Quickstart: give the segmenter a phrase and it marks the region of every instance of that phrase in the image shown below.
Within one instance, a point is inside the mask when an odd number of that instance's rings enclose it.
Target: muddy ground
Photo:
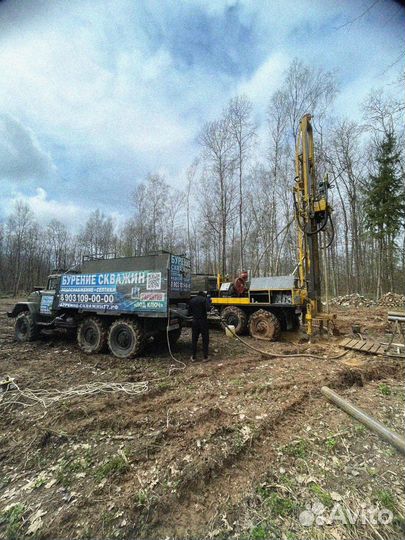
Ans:
[[[138,361],[122,361],[105,354],[86,357],[66,336],[44,336],[41,341],[27,344],[14,343],[12,322],[3,314],[13,301],[4,298],[0,305],[0,377],[14,377],[24,395],[6,393],[0,402],[0,538],[60,538],[249,538],[256,540],[271,538],[402,538],[404,518],[403,476],[405,460],[391,447],[325,400],[319,391],[322,385],[330,386],[398,432],[403,432],[403,361],[351,352],[337,361],[326,358],[341,352],[338,342],[351,332],[352,322],[361,322],[365,335],[381,340],[386,330],[386,310],[379,308],[338,309],[337,313],[342,336],[306,343],[301,333],[285,333],[279,343],[246,340],[263,350],[286,353],[307,352],[324,358],[266,358],[225,337],[220,330],[211,330],[211,362],[190,364],[190,331],[186,329],[173,353],[186,367],[171,361],[165,347],[151,344]],[[28,390],[74,390],[85,383],[149,381],[147,391],[135,396],[120,392],[71,397],[46,408],[28,399]]]

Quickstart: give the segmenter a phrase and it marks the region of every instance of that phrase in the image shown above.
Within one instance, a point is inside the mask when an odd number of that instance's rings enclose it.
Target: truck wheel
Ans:
[[[255,338],[264,340],[275,341],[279,337],[281,330],[280,322],[276,316],[272,313],[263,309],[259,309],[250,316],[249,323],[249,327],[250,335]]]
[[[81,350],[87,354],[93,354],[102,352],[105,349],[107,341],[107,331],[104,323],[98,317],[88,317],[79,324],[77,332],[77,342]]]
[[[27,342],[32,341],[38,338],[39,334],[38,329],[33,319],[32,315],[28,311],[24,311],[17,316],[15,324],[15,337],[16,341],[21,342]]]
[[[123,319],[119,319],[111,325],[108,336],[108,343],[111,353],[118,358],[133,358],[141,354],[145,344],[145,336],[142,327],[135,321]]]
[[[229,326],[229,325],[233,325],[235,328],[235,333],[238,335],[245,333],[247,329],[247,316],[245,312],[241,309],[235,306],[228,306],[222,311],[221,316],[222,321]]]

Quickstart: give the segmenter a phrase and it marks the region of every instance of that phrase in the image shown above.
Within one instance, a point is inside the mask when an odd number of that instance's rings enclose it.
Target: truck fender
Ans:
[[[39,307],[37,303],[31,302],[20,302],[16,304],[15,304],[12,310],[12,311],[7,312],[7,316],[13,318],[17,317],[20,313],[25,311],[29,311],[33,317],[34,320],[36,320],[39,311]]]

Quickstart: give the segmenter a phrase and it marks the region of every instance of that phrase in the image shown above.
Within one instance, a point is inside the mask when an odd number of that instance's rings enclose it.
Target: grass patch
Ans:
[[[396,502],[395,497],[391,491],[387,490],[380,490],[376,493],[376,497],[378,501],[381,505],[382,507],[392,511],[392,512],[396,511],[397,506]]]
[[[322,487],[315,483],[314,483],[310,485],[309,489],[312,494],[317,497],[319,501],[327,507],[330,508],[333,506],[333,500],[330,494],[322,488]]]
[[[265,485],[261,485],[263,486],[258,487],[256,491],[265,504],[269,509],[272,517],[281,516],[291,515],[296,508],[296,503],[287,497],[283,497],[281,496],[271,488]]]
[[[356,434],[363,435],[367,432],[367,428],[364,425],[356,423],[354,427]]]
[[[46,477],[42,476],[38,476],[38,477],[35,481],[33,485],[33,489],[35,489],[39,488],[45,484],[47,483],[47,481]]]
[[[102,527],[103,531],[109,531],[113,528],[114,524],[114,520],[115,520],[113,512],[105,510],[106,511],[103,511],[101,515],[101,519]]]
[[[237,379],[233,379],[229,381],[231,385],[238,386],[243,385],[244,381],[244,380],[240,378],[235,378]]]
[[[289,475],[284,473],[279,476],[278,483],[289,488],[293,488],[294,484],[295,486],[295,481],[293,477],[289,476]]]
[[[106,462],[98,468],[95,475],[97,480],[100,481],[103,479],[113,475],[117,475],[125,473],[129,469],[129,464],[127,458],[123,455],[118,455],[113,457]]]
[[[306,457],[308,453],[308,449],[309,445],[307,441],[301,439],[298,441],[287,444],[284,448],[284,453],[290,456],[295,457],[305,458]]]
[[[145,489],[141,489],[136,493],[135,498],[135,502],[136,506],[140,508],[146,509],[148,510],[150,508],[155,497],[152,493]],[[169,486],[164,486],[167,487]]]
[[[160,391],[164,391],[172,388],[172,384],[170,382],[166,381],[164,381],[157,383],[156,388],[156,389]]]
[[[0,515],[0,525],[5,525],[5,538],[8,540],[16,540],[21,539],[25,536],[22,533],[22,529],[24,521],[23,518],[25,511],[25,507],[20,502],[7,511]]]
[[[249,540],[267,540],[268,538],[268,531],[266,526],[262,524],[259,524],[254,527],[251,531],[249,536]]]
[[[382,395],[387,396],[391,395],[392,392],[390,386],[384,383],[381,383],[379,386],[379,391]]]
[[[333,436],[326,438],[325,444],[329,451],[334,450],[337,445],[337,441]]]
[[[263,540],[278,539],[282,537],[282,533],[280,529],[273,524],[267,519],[259,523],[251,529],[248,536],[248,540]],[[245,536],[241,538],[246,538]]]
[[[377,475],[377,471],[375,467],[367,467],[366,469],[368,474],[372,477],[376,477]]]
[[[285,498],[280,496],[276,493],[272,493],[266,501],[266,505],[268,505],[273,516],[284,516],[291,515],[294,511],[296,507],[295,502],[289,499],[290,498]]]
[[[58,469],[56,476],[57,481],[65,487],[68,487],[74,479],[74,475],[77,473],[86,471],[90,467],[92,463],[92,459],[90,451],[86,451],[82,457],[74,459],[64,458],[61,462]]]

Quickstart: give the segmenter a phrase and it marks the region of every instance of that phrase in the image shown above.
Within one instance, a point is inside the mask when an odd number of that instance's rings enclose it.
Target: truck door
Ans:
[[[49,276],[47,286],[45,290],[40,291],[41,298],[40,305],[40,314],[46,316],[51,315],[54,306],[55,296],[56,291],[59,286],[60,276]]]

